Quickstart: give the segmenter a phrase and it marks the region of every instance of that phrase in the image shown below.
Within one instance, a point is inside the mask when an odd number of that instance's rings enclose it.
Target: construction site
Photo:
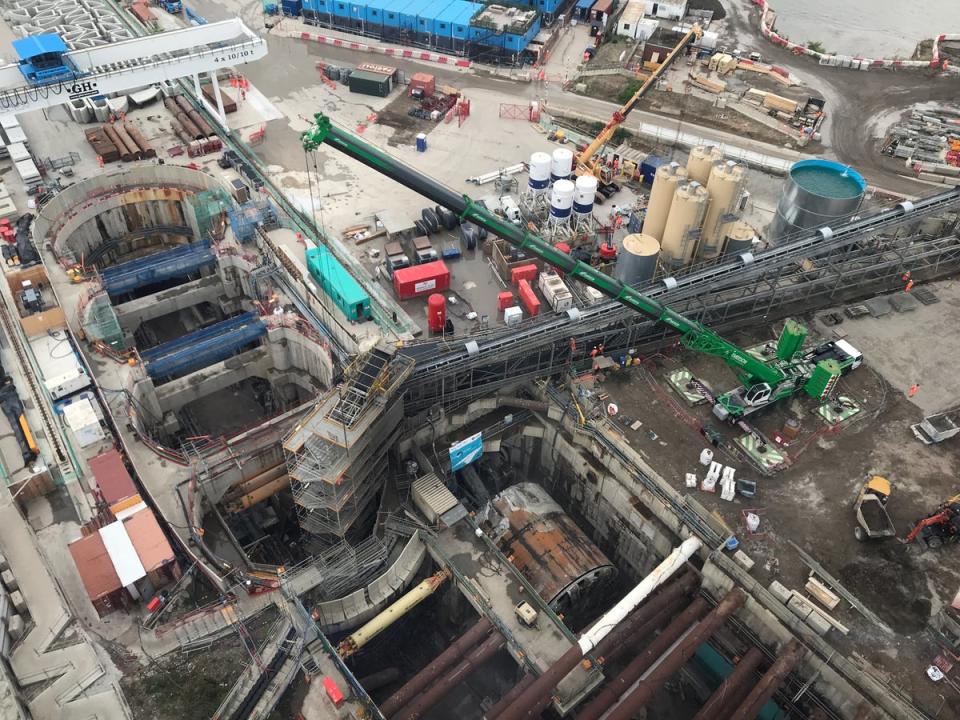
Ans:
[[[960,717],[960,395],[951,358],[960,351],[960,179],[956,175],[960,109],[942,83],[950,67],[907,68],[860,163],[845,144],[857,111],[811,89],[843,72],[753,52],[736,25],[681,3],[583,2],[524,8],[476,3],[275,4],[8,1],[0,25],[10,62],[0,72],[0,241],[5,279],[0,289],[0,694],[4,719],[523,720],[952,720]]]

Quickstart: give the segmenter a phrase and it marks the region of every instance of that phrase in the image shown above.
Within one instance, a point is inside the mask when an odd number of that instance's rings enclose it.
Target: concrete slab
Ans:
[[[887,297],[878,297],[865,301],[863,304],[868,310],[871,316],[875,318],[889,314],[891,311],[889,300]]]
[[[910,312],[915,310],[922,304],[912,294],[905,292],[901,292],[890,296],[889,299],[890,304],[896,312],[901,313]]]

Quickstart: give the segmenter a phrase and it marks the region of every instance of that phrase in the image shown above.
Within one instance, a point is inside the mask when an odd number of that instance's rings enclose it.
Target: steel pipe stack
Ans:
[[[114,129],[120,139],[126,146],[135,159],[138,160],[143,159],[143,153],[121,124],[117,124]]]
[[[695,716],[693,720],[723,720],[728,717],[732,710],[740,705],[750,692],[753,675],[763,659],[763,654],[757,646],[752,646],[735,667],[731,673],[712,694],[706,703]]]
[[[487,636],[493,628],[492,624],[488,618],[483,617],[432,661],[398,690],[379,707],[384,717],[390,717],[410,701],[441,674]]]
[[[618,603],[606,613],[552,666],[535,680],[519,698],[499,716],[496,720],[533,720],[549,702],[554,689],[566,675],[657,588],[683,567],[688,559],[702,546],[698,538],[688,538]]]
[[[471,652],[451,670],[446,673],[428,689],[409,704],[387,720],[417,720],[439,702],[455,687],[461,683],[473,672],[490,659],[505,646],[506,640],[498,633],[494,633]]]
[[[104,133],[110,141],[117,149],[120,155],[120,159],[124,162],[128,162],[133,160],[133,155],[125,143],[121,139],[113,126],[109,125],[102,125]]]
[[[199,128],[188,116],[182,109],[175,99],[171,98],[164,98],[164,105],[166,108],[180,124],[186,134],[193,140],[200,139],[204,136]]]
[[[520,681],[486,712],[484,717],[488,720],[495,718],[516,701],[537,678],[534,674],[526,673]]]
[[[214,134],[210,127],[198,112],[183,95],[177,95],[175,99],[180,108],[191,120],[197,127],[203,135],[201,136],[206,137]]]
[[[783,652],[757,684],[752,689],[744,702],[732,713],[729,720],[755,720],[761,709],[783,682],[788,675],[800,664],[806,654],[806,650],[795,640],[791,640]]]
[[[141,151],[143,158],[151,158],[156,157],[156,152],[148,142],[137,127],[129,123],[125,123],[123,126],[132,140],[134,141]]]
[[[649,703],[655,693],[690,660],[702,644],[708,640],[723,625],[727,618],[746,602],[746,593],[741,589],[735,586],[709,614],[705,619],[680,641],[649,675],[640,681],[637,687],[624,698],[607,716],[607,720],[630,720]],[[751,720],[756,715],[750,715]]]

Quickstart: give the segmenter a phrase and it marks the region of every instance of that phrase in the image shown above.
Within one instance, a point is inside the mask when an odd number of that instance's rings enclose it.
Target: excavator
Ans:
[[[927,548],[932,549],[938,548],[945,544],[956,542],[960,539],[960,495],[955,495],[939,506],[935,512],[919,520],[903,542],[909,543],[917,541]]]
[[[622,107],[615,111],[609,121],[590,144],[577,156],[575,172],[578,176],[591,175],[597,178],[600,194],[606,196],[605,189],[614,184],[616,173],[613,167],[595,157],[602,147],[609,142],[630,113],[665,72],[690,44],[702,38],[702,30],[698,24],[694,24],[651,75]]]
[[[801,392],[821,400],[829,396],[840,375],[859,366],[863,355],[844,340],[825,343],[809,351],[801,351],[803,328],[791,322],[767,357],[758,357],[729,342],[702,324],[678,313],[622,282],[556,248],[525,227],[518,226],[490,211],[467,196],[458,193],[392,157],[364,140],[334,125],[327,116],[317,112],[312,126],[301,135],[301,144],[308,153],[326,144],[355,159],[456,214],[463,221],[471,222],[558,269],[566,276],[590,286],[627,307],[665,324],[680,334],[681,341],[688,349],[720,358],[729,366],[742,385],[718,396],[708,395],[718,419],[739,423],[749,414]]]

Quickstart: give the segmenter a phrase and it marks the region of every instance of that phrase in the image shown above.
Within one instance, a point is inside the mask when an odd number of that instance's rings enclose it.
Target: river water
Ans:
[[[769,0],[770,6],[777,11],[776,30],[798,44],[819,40],[827,51],[845,55],[862,55],[868,57],[909,57],[919,41],[944,33],[960,33],[960,0]]]

